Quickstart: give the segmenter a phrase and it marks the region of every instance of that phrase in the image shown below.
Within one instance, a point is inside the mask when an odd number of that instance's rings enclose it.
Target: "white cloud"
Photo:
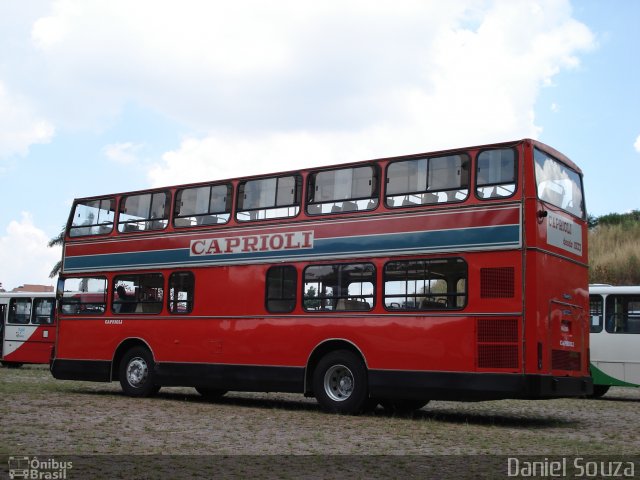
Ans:
[[[27,283],[31,284],[54,285],[54,280],[49,278],[50,271],[61,258],[61,249],[57,247],[49,248],[47,244],[49,240],[45,233],[34,225],[32,215],[24,211],[20,220],[14,220],[10,222],[4,235],[0,236],[0,264],[3,268],[0,272],[0,281],[6,291]]]
[[[414,116],[447,119],[456,124],[463,115],[502,114],[500,129],[523,125],[530,132],[532,107],[539,86],[549,83],[558,70],[578,65],[577,53],[594,43],[588,28],[572,19],[568,1],[544,0],[539,2],[494,0],[379,2],[347,1],[302,2],[246,0],[235,2],[195,0],[173,2],[110,0],[61,0],[53,3],[52,13],[33,23],[32,42],[47,61],[49,86],[61,94],[50,96],[51,108],[71,123],[91,125],[117,113],[125,102],[132,101],[182,121],[199,130],[281,131],[286,130],[349,129],[362,130],[383,119],[390,123],[413,123]]]
[[[150,172],[153,183],[174,183],[179,179],[199,179],[382,156],[523,137],[538,137],[541,130],[533,116],[539,89],[551,84],[559,71],[579,66],[579,55],[596,45],[590,29],[573,19],[569,0],[462,0],[454,2],[381,0],[376,2],[331,0],[321,2],[274,0],[209,1],[105,0],[58,0],[31,27],[31,41],[42,61],[49,95],[39,95],[48,112],[55,112],[57,125],[99,127],[114,119],[127,102],[184,123],[188,133],[179,149],[166,153]],[[131,162],[136,155],[135,145],[119,144],[104,151],[114,161]]]
[[[457,8],[444,8],[441,2],[413,4],[415,11],[398,13],[380,6],[366,15],[364,21],[350,20],[359,26],[357,39],[337,29],[338,42],[328,39],[334,56],[317,54],[323,51],[318,38],[301,47],[294,33],[290,32],[291,44],[298,45],[290,53],[301,77],[318,72],[317,85],[311,80],[303,99],[294,80],[282,74],[283,87],[291,87],[288,96],[275,98],[284,101],[276,106],[269,96],[269,77],[264,90],[247,89],[248,102],[231,89],[225,91],[246,117],[248,125],[244,130],[236,125],[231,111],[231,126],[226,129],[215,127],[210,134],[187,138],[178,150],[167,153],[150,174],[153,185],[218,178],[423,151],[440,148],[539,136],[541,128],[535,124],[534,109],[538,93],[560,70],[579,66],[578,53],[594,47],[594,39],[587,27],[573,20],[568,2],[497,2],[453,2]],[[257,133],[252,132],[254,117],[261,118],[268,127]],[[301,59],[306,48],[316,67]],[[324,17],[322,31],[336,31],[328,27],[332,20]],[[298,125],[282,119],[300,115]],[[350,19],[348,11],[341,19]],[[389,20],[384,28],[382,18]]]
[[[640,134],[636,139],[635,144],[634,142],[634,147],[637,152],[640,153]]]
[[[14,155],[26,155],[30,146],[37,143],[49,143],[54,135],[54,128],[51,123],[37,114],[26,99],[17,95],[11,95],[0,80],[0,158],[5,158]]]
[[[132,164],[138,161],[138,152],[145,146],[140,143],[125,142],[123,143],[110,144],[104,147],[103,150],[104,155],[110,160],[116,163],[125,165],[128,164]]]

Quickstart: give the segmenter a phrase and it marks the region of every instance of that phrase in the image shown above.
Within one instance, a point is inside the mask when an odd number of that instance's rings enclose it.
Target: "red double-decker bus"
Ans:
[[[1,361],[3,366],[14,367],[19,367],[25,364],[47,364],[51,361],[54,345],[56,332],[55,315],[55,293],[0,292],[0,321]]]
[[[589,394],[593,388],[588,369],[588,327],[587,230],[581,171],[568,158],[540,142],[527,140],[374,160],[321,168],[78,199],[74,203],[66,232],[62,273],[59,286],[59,334],[51,369],[55,378],[100,381],[119,380],[126,395],[149,396],[163,386],[191,386],[212,399],[230,390],[296,392],[316,397],[323,410],[354,414],[379,403],[392,408],[419,408],[432,399],[473,400],[512,398],[535,399]]]

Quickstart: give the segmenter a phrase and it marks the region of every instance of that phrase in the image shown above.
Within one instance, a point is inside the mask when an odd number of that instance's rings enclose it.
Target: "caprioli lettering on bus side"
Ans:
[[[572,223],[568,221],[563,220],[556,216],[549,217],[549,226],[562,232],[566,233],[570,235],[572,232]]]
[[[264,252],[284,250],[305,249],[313,248],[314,231],[298,231],[296,232],[278,233],[251,235],[192,240],[190,244],[190,256],[197,256],[241,253]]]

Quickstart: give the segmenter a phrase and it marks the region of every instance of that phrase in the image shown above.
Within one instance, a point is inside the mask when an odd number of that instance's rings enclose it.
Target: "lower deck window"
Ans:
[[[113,284],[113,296],[112,309],[114,313],[149,313],[153,314],[161,312],[163,303],[163,278],[162,274],[143,274],[141,275],[124,275],[115,277]]]
[[[372,309],[374,305],[374,298],[375,268],[373,264],[367,263],[359,264],[343,264],[310,266],[304,270],[304,310],[309,311],[367,311]]]
[[[438,310],[461,309],[466,305],[467,291],[467,265],[465,261],[459,258],[449,258],[445,259],[398,261],[386,263],[384,271],[384,298],[385,308],[392,310]]]
[[[62,285],[61,312],[68,315],[89,315],[102,314],[105,312],[106,302],[107,280],[101,277],[71,277],[61,280]]]
[[[35,324],[50,324],[54,323],[54,308],[55,302],[54,298],[35,298],[34,301],[34,305],[32,323]]]
[[[266,307],[269,312],[274,313],[288,313],[294,310],[296,302],[296,293],[297,273],[295,267],[291,266],[277,266],[271,268],[267,271],[266,282]]]
[[[11,298],[9,305],[8,319],[8,323],[15,324],[29,324],[31,316],[31,312],[32,304],[30,298]]]
[[[606,299],[606,320],[605,327],[607,332],[612,333],[623,333],[640,334],[640,296],[636,295],[609,295]]]
[[[169,278],[169,283],[168,308],[170,313],[190,313],[193,309],[195,282],[193,273],[189,272],[173,272]]]

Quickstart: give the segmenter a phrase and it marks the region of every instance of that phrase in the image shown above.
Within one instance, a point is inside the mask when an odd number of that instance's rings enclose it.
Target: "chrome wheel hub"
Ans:
[[[324,378],[324,390],[328,397],[335,401],[345,401],[350,397],[354,389],[354,378],[350,369],[343,365],[334,365],[326,371]]]
[[[134,387],[140,387],[146,380],[148,376],[149,372],[147,363],[142,357],[136,357],[131,360],[127,366],[126,374],[127,380],[130,385]]]

